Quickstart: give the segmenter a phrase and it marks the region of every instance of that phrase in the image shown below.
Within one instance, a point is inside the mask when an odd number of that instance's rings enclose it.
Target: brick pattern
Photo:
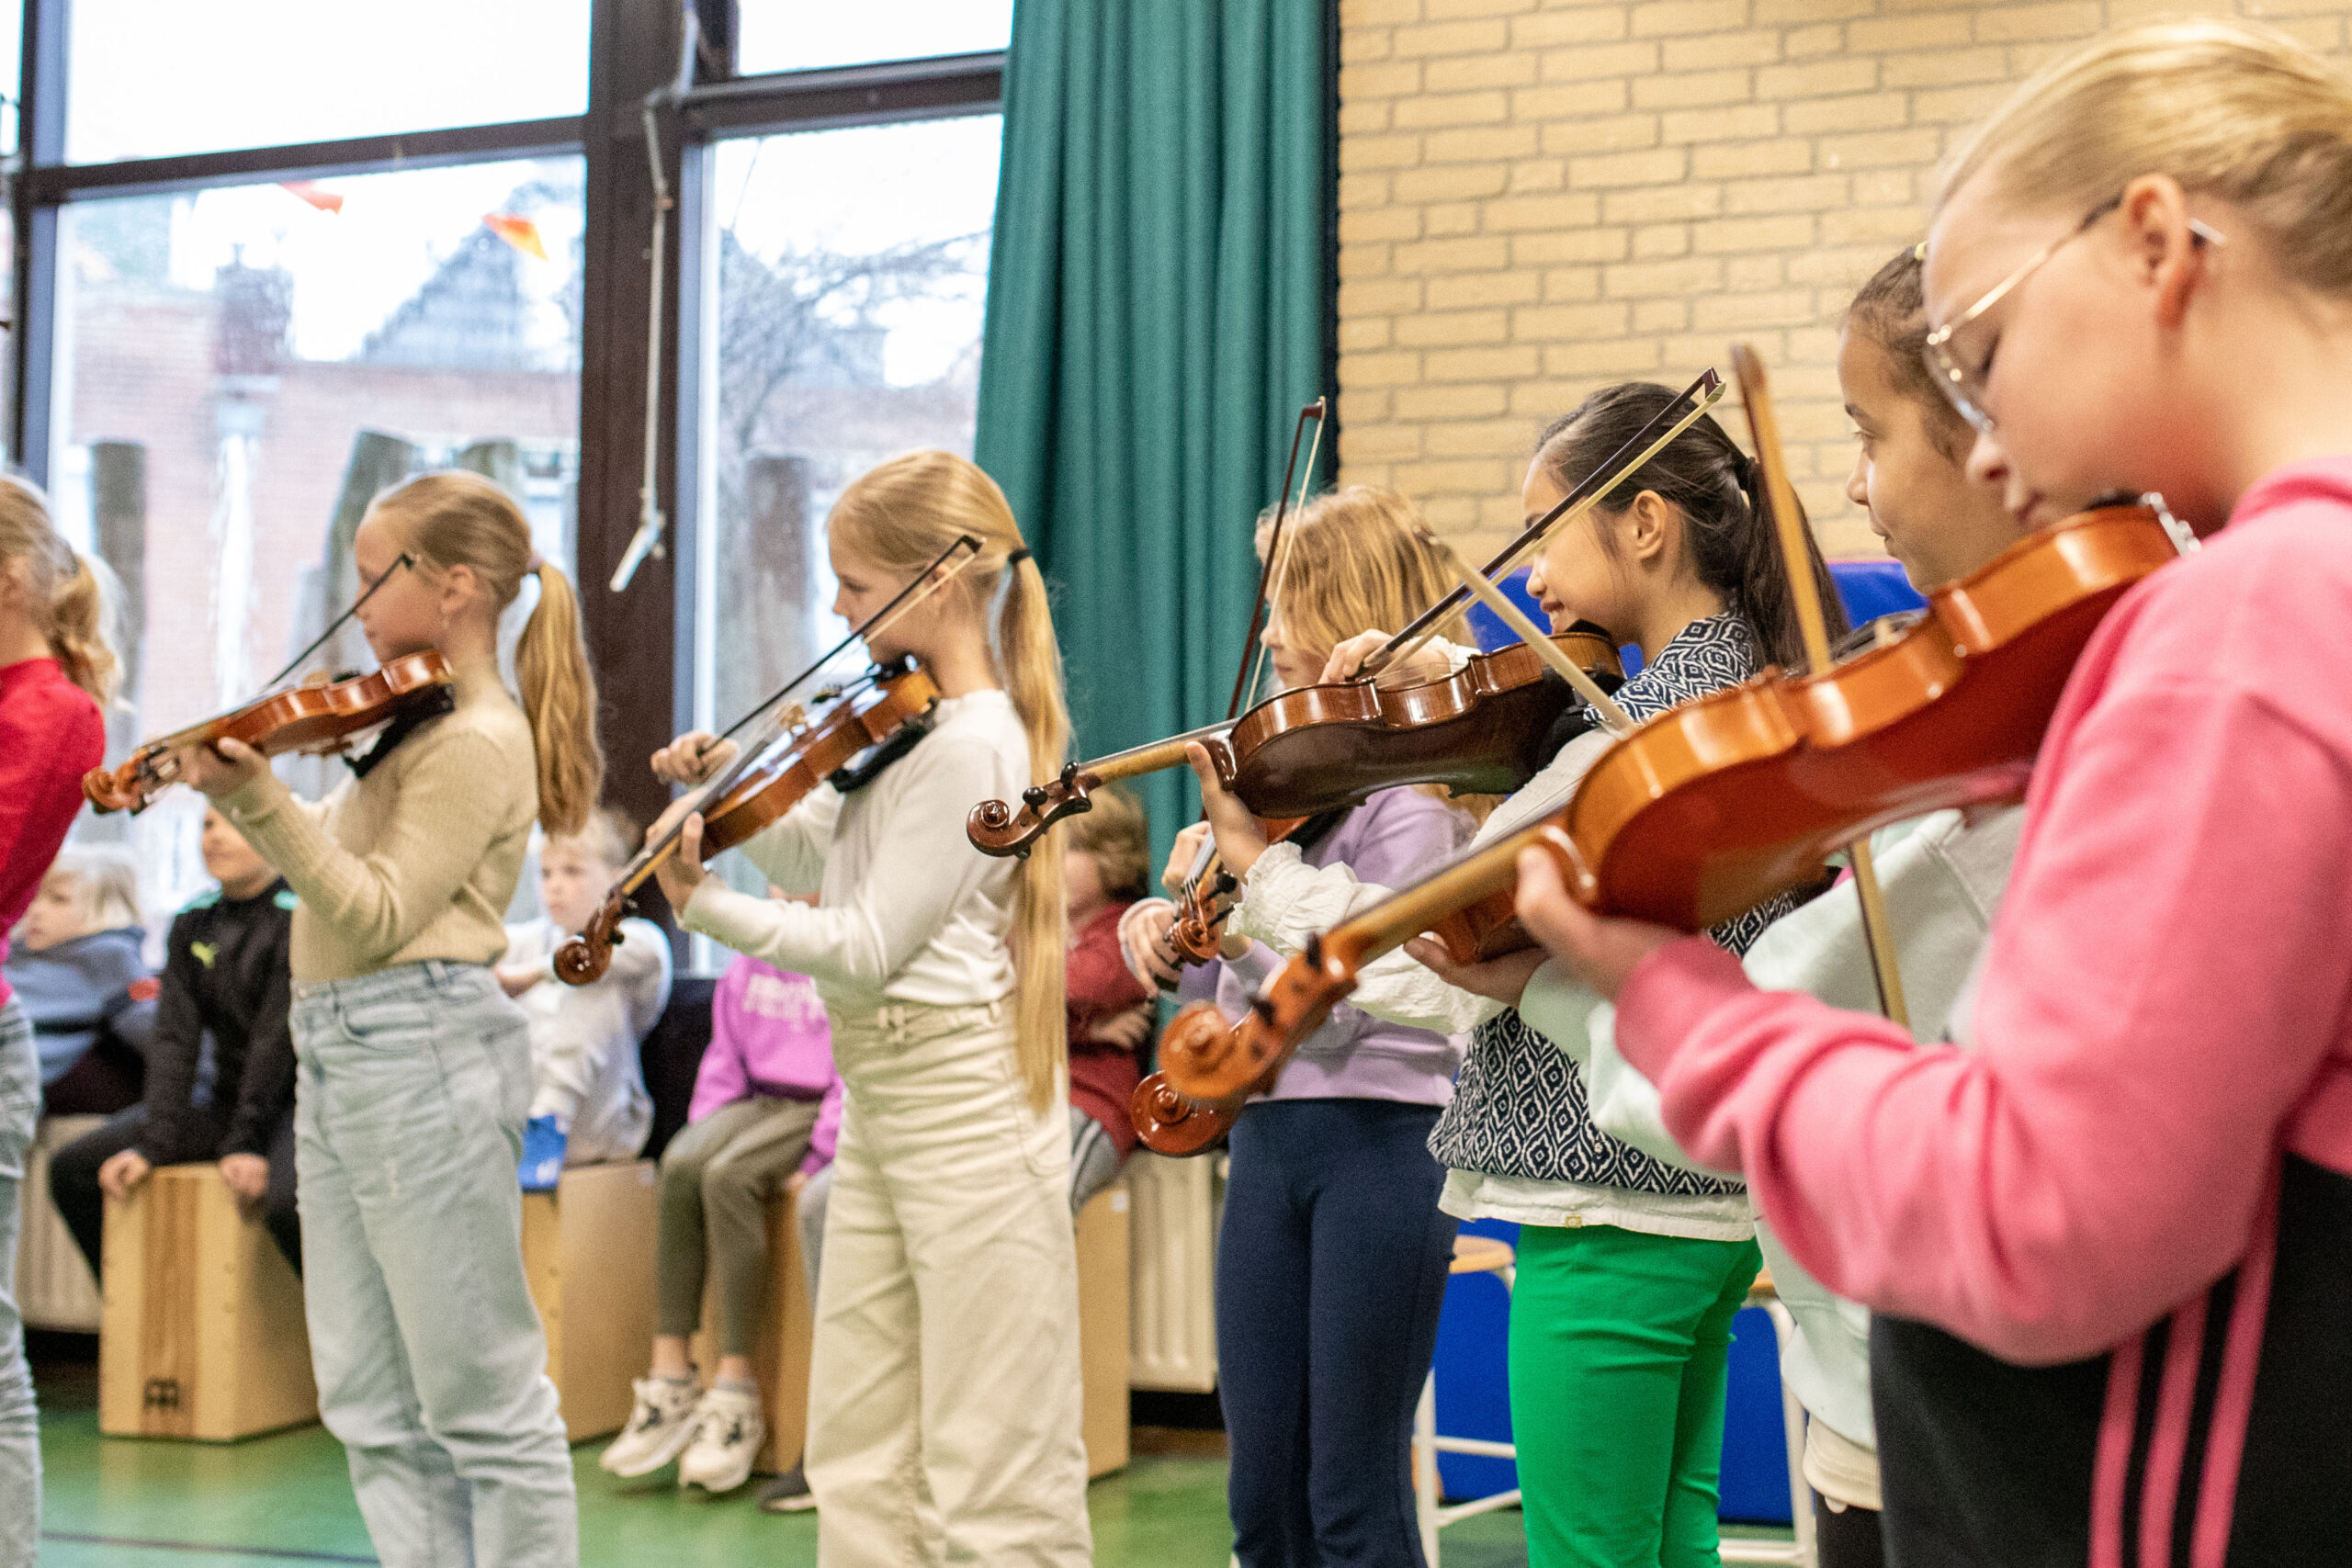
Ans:
[[[1901,245],[1921,236],[1930,172],[1951,141],[2054,51],[2109,27],[2182,10],[2237,11],[2339,53],[2346,45],[2347,0],[2033,0],[1967,6],[1917,0],[1340,0],[1339,362],[1341,479],[1394,485],[1417,500],[1439,528],[1491,547],[1519,525],[1518,485],[1536,432],[1600,385],[1634,377],[1682,385],[1743,338],[1767,356],[1794,478],[1830,555],[1876,557],[1878,545],[1842,492],[1853,446],[1835,380],[1836,320],[1855,287]],[[1733,399],[1718,408],[1745,442]]]

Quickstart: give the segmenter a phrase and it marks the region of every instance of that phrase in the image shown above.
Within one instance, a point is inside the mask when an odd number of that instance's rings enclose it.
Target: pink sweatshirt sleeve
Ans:
[[[738,1037],[736,1021],[748,974],[740,959],[728,969],[714,990],[712,1011],[712,1038],[700,1061],[688,1112],[688,1122],[698,1122],[722,1107],[744,1097],[749,1091],[749,1077],[741,1042]]]
[[[844,1090],[842,1080],[837,1075],[827,1089],[820,1104],[818,1120],[811,1133],[809,1151],[804,1160],[801,1171],[811,1176],[831,1162],[835,1154],[842,1114]]]
[[[1702,1164],[1740,1169],[1791,1253],[1832,1289],[1890,1313],[1928,1320],[2015,1362],[2052,1363],[2108,1348],[2222,1274],[2240,1258],[2291,1119],[2342,1032],[2352,951],[2346,749],[2298,720],[2290,683],[2309,671],[2270,670],[2279,697],[2245,676],[2191,678],[2160,657],[2157,671],[2064,705],[2046,744],[2016,874],[1995,929],[1973,1021],[1973,1049],[1918,1048],[1884,1021],[1749,987],[1734,958],[1699,939],[1661,949],[1634,971],[1618,999],[1620,1048],[1658,1084],[1669,1129]]]

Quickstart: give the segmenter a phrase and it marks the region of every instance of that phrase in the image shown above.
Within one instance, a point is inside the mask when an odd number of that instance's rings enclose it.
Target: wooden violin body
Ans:
[[[1261,702],[1232,724],[1066,768],[1057,779],[1027,790],[1018,811],[1003,801],[983,802],[967,819],[967,834],[976,848],[993,855],[1021,854],[1057,820],[1091,809],[1091,791],[1106,783],[1185,763],[1185,744],[1197,741],[1205,747],[1225,785],[1262,818],[1301,818],[1360,802],[1385,789],[1438,784],[1457,794],[1503,794],[1516,789],[1535,773],[1544,734],[1575,696],[1523,643],[1474,657],[1458,671],[1434,680],[1394,686],[1365,681],[1300,687]],[[1581,668],[1597,674],[1622,674],[1616,646],[1600,628],[1580,626],[1551,639]]]
[[[700,853],[705,862],[747,840],[782,818],[826,779],[931,710],[940,694],[927,672],[909,660],[876,672],[876,677],[808,716],[797,717],[758,754],[733,771],[733,777],[701,811],[705,819]],[[573,986],[587,985],[605,973],[621,921],[636,909],[635,893],[675,848],[675,835],[641,852],[621,875],[583,930],[559,949],[552,964],[558,977]]]
[[[1318,938],[1278,972],[1241,1024],[1229,1030],[1213,1010],[1186,1009],[1161,1039],[1162,1067],[1179,1093],[1213,1101],[1264,1077],[1353,989],[1362,964],[1451,919],[1490,925],[1510,908],[1520,852],[1534,846],[1555,856],[1572,896],[1595,912],[1702,931],[1817,876],[1825,856],[1886,824],[1938,810],[2019,798],[2066,681],[2100,619],[2128,588],[2177,554],[2152,509],[2116,505],[2080,514],[2019,541],[1973,575],[1931,594],[1929,614],[1895,639],[1815,675],[1792,680],[1774,671],[1661,714],[1602,752],[1564,807],[1528,829],[1477,850]]]
[[[337,751],[353,738],[424,705],[449,703],[456,674],[441,651],[431,649],[397,658],[366,675],[280,689],[240,708],[142,744],[115,769],[94,768],[83,780],[84,794],[96,812],[142,811],[157,793],[178,779],[174,752],[186,747],[234,739],[266,756]]]

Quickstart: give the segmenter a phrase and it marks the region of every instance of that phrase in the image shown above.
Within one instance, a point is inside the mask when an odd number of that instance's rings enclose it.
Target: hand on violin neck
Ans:
[[[1137,904],[1122,919],[1119,932],[1128,967],[1140,982],[1172,990],[1181,979],[1181,969],[1174,960],[1169,937],[1174,919],[1174,908],[1164,899],[1149,899]]]
[[[1200,863],[1203,844],[1212,829],[1206,820],[1190,825],[1180,831],[1174,841],[1160,881],[1164,889],[1170,894],[1182,895]]]
[[[1406,942],[1404,952],[1447,984],[1516,1009],[1531,976],[1548,955],[1540,949],[1528,949],[1487,961],[1464,965],[1453,963],[1442,943],[1430,937],[1419,937]]]
[[[1268,843],[1257,819],[1245,805],[1225,788],[1206,749],[1196,741],[1186,744],[1186,756],[1200,784],[1204,816],[1216,841],[1218,852],[1227,869],[1237,878],[1246,878]]]
[[[1612,1002],[1631,972],[1652,953],[1682,939],[1685,933],[1643,921],[1595,916],[1570,897],[1553,855],[1532,847],[1520,854],[1515,905],[1517,916],[1550,955],[1558,959],[1586,986]]]
[[[266,770],[266,760],[257,751],[240,740],[224,738],[209,743],[200,742],[179,749],[175,756],[180,777],[211,799],[218,800],[236,793]]]
[[[651,768],[656,776],[668,784],[689,785],[699,784],[731,763],[739,750],[736,742],[698,730],[685,733],[651,756]]]
[[[673,803],[649,831],[649,843],[657,840],[675,824],[679,825],[676,845],[656,866],[656,879],[673,909],[682,914],[705,877],[702,852],[703,820],[699,813],[689,810],[689,802],[684,798]]]

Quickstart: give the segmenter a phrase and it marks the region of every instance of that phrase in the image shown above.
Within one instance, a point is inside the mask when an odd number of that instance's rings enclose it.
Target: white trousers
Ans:
[[[1009,1004],[963,1010],[893,1005],[866,1019],[833,1019],[833,1052],[847,1089],[825,1229],[812,1360],[806,1473],[818,1503],[820,1568],[906,1568],[911,1564],[974,1563],[1080,1568],[1091,1562],[1073,1233],[1068,1202],[1069,1124],[1063,1101],[1033,1111],[1019,1083]]]

